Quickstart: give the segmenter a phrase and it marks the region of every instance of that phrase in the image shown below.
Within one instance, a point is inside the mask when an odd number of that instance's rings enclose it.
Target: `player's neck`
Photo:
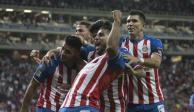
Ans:
[[[143,32],[141,32],[136,35],[132,34],[130,35],[130,39],[137,40],[141,40],[145,37],[144,36]]]
[[[79,71],[83,68],[83,65],[84,67],[87,62],[80,58],[80,60],[79,58],[75,64],[75,66],[78,72]]]

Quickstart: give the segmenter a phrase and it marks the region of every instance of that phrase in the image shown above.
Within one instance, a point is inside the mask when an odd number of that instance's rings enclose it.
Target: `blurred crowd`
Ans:
[[[11,32],[0,32],[0,49],[3,46],[5,46],[5,48],[14,49],[23,49],[21,48],[28,49],[39,49],[46,50],[50,49],[63,45],[65,35],[48,34],[42,33],[29,33]]]
[[[169,14],[189,15],[193,15],[194,3],[192,0],[188,0],[184,1],[185,0],[94,0],[48,0],[5,0],[1,0],[0,3],[1,4],[5,4],[22,6],[26,6],[43,7],[62,8],[84,9],[86,9],[107,10],[119,9],[124,11],[128,11],[131,9],[139,9],[143,10],[147,13],[160,13]]]
[[[18,112],[21,104],[21,100],[23,96],[27,86],[30,80],[33,75],[35,65],[32,64],[29,59],[16,57],[13,58],[8,55],[2,54],[0,56],[0,111],[3,112]],[[35,99],[32,103],[33,106],[35,103]]]
[[[0,12],[0,28],[10,30],[18,30],[23,31],[38,32],[43,31],[41,32],[58,33],[64,34],[65,32],[68,33],[72,33],[74,28],[73,29],[73,24],[77,21],[79,17],[71,17],[69,15],[57,14],[44,14],[35,12],[31,13],[17,12],[19,11],[7,12],[3,10],[1,11]],[[180,22],[178,25],[177,21],[164,21],[160,23],[154,23],[154,20],[150,20],[146,21],[148,22],[145,27],[145,32],[148,32],[149,34],[158,35],[165,37],[171,36],[178,37],[185,37],[185,36],[189,37],[193,37],[194,31],[194,25],[190,22]],[[126,30],[125,21],[122,26],[122,31],[126,34],[127,34]],[[95,18],[96,21],[99,18]],[[91,16],[91,20],[93,19]],[[67,19],[71,18],[71,20]]]
[[[189,112],[188,108],[189,98],[192,92],[192,87],[194,79],[194,59],[188,57],[182,58],[178,60],[173,59],[173,57],[168,57],[164,56],[164,59],[161,67],[159,73],[160,71],[160,79],[165,98],[165,102],[167,106],[167,112]],[[27,86],[29,82],[33,75],[34,70],[37,65],[32,62],[28,57],[28,53],[26,53],[26,57],[19,55],[21,56],[16,56],[12,55],[13,57],[6,55],[1,54],[0,59],[0,111],[17,112],[21,105],[21,101]],[[32,105],[36,105],[35,104],[36,100],[33,100]],[[32,106],[31,110],[34,110],[33,106]]]
[[[194,89],[193,84],[194,86],[194,59],[191,57],[185,57],[183,58],[179,56],[172,57],[168,57],[168,58],[164,56],[164,59],[160,68],[160,72],[159,70],[160,76],[160,80],[165,98],[166,101],[165,102],[169,111],[170,112],[190,112],[188,108],[188,104],[190,95],[193,93]]]
[[[18,49],[22,49],[24,48],[29,50],[33,49],[37,49],[46,50],[52,49],[63,45],[64,41],[64,39],[66,35],[53,34],[37,33],[33,33],[7,32],[0,32],[0,48]],[[194,39],[187,39],[183,37],[182,39],[161,39],[164,46],[164,52],[170,52],[168,51],[175,52],[189,52],[193,50],[194,48]],[[148,34],[150,34],[149,32]],[[157,35],[156,37],[158,37]]]

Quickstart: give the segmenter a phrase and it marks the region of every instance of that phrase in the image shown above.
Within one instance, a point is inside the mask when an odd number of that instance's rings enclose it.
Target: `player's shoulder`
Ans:
[[[162,44],[161,40],[151,35],[145,34],[144,37],[144,39],[146,39],[150,41],[152,45],[162,45]]]
[[[144,34],[144,39],[146,39],[152,41],[160,41],[160,39],[159,39],[154,36],[146,34]]]
[[[86,49],[90,51],[90,50],[94,50],[95,48],[95,46],[91,44],[85,44],[81,47],[84,49]]]

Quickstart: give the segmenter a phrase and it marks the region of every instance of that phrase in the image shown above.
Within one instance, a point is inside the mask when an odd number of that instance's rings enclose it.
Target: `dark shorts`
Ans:
[[[59,112],[99,112],[99,110],[97,108],[89,106],[79,106],[75,107],[66,107],[60,108]]]
[[[145,104],[128,104],[127,108],[127,112],[165,112],[164,103],[165,102],[157,102],[159,103]]]
[[[36,110],[36,112],[55,112],[53,111],[52,110],[40,107],[37,107]]]

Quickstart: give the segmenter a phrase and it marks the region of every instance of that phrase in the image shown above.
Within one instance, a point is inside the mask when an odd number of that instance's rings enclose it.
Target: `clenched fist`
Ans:
[[[112,13],[114,21],[119,23],[120,25],[122,18],[122,12],[119,10],[115,10],[113,11],[112,12]]]

